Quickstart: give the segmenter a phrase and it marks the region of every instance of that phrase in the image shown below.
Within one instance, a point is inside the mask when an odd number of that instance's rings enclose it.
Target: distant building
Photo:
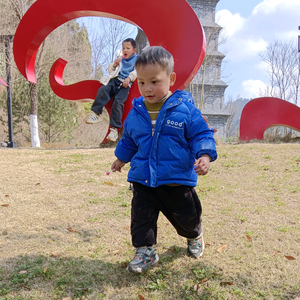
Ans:
[[[217,129],[216,135],[222,138],[226,139],[226,124],[229,117],[230,113],[224,109],[224,92],[228,85],[221,80],[221,65],[225,55],[218,51],[219,39],[219,34],[222,28],[215,21],[215,12],[216,6],[219,0],[186,0],[194,10],[200,21],[200,22],[204,29],[207,43],[206,56],[202,65],[198,72],[186,90],[192,93],[197,106],[201,109],[203,115],[206,116],[211,127]],[[136,38],[138,54],[148,43],[148,41],[142,30],[138,30],[138,34]],[[202,97],[203,101],[201,101],[201,93]],[[203,95],[202,92],[202,85],[203,87]]]
[[[227,84],[221,80],[221,65],[225,55],[218,51],[219,41],[219,34],[222,28],[215,21],[215,9],[219,0],[186,0],[194,10],[200,21],[200,22],[204,29],[207,43],[206,56],[202,65],[197,74],[194,78],[191,83],[186,89],[192,93],[198,107],[201,108],[202,114],[207,117],[208,120],[211,127],[217,129],[216,135],[222,138],[226,139],[226,124],[229,117],[230,113],[224,109],[224,94]],[[201,93],[202,87],[204,88],[203,99],[203,103],[201,103]]]

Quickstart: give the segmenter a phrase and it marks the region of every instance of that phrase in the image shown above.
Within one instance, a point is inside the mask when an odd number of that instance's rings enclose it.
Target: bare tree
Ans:
[[[299,97],[300,77],[300,59],[297,52],[297,46],[294,41],[284,42],[276,40],[268,46],[266,50],[260,53],[260,58],[267,65],[266,71],[269,77],[269,86],[265,90],[261,92],[261,96],[265,96],[276,97],[293,103],[297,106]],[[277,127],[278,128],[272,128],[268,130],[268,135],[278,136],[280,132],[284,132],[284,135],[292,135],[293,130],[288,131],[288,130],[285,126],[283,130]]]
[[[269,83],[270,87],[264,91],[266,95],[280,98],[284,100],[292,102],[297,105],[298,100],[299,96],[299,88],[300,80],[299,82],[300,72],[300,61],[298,57],[297,51],[297,47],[293,41],[287,42],[275,41],[267,47],[267,48],[264,52],[260,53],[260,57],[262,61],[266,63],[267,67],[266,71],[269,76]]]
[[[236,115],[238,111],[238,106],[236,103],[236,101],[240,99],[240,97],[237,97],[234,101],[232,97],[229,97],[226,103],[225,108],[227,110],[230,115],[227,121],[226,126],[226,138],[229,138],[233,136],[237,136],[238,130],[237,125],[236,127],[233,123],[233,120]]]
[[[93,73],[93,79],[98,80],[103,76],[102,63],[102,59],[105,46],[104,41],[104,39],[103,39],[97,35],[93,30],[91,33],[90,31],[89,37],[91,44],[92,48],[91,57],[91,61],[94,72]]]

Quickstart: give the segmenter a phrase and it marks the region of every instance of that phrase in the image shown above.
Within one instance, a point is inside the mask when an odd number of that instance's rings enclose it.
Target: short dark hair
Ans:
[[[135,40],[131,38],[128,38],[124,40],[123,43],[126,42],[130,42],[135,50],[136,48],[136,41]]]
[[[174,60],[172,54],[162,47],[160,46],[151,46],[144,48],[143,52],[139,55],[137,59],[135,64],[135,68],[137,68],[140,66],[145,66],[149,64],[158,64],[162,69],[162,70],[166,71],[168,75],[172,73],[174,70]]]

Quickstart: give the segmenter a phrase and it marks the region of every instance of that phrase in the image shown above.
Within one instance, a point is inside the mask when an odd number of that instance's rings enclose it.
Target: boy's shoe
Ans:
[[[204,250],[205,246],[203,236],[203,231],[197,238],[193,239],[189,239],[187,240],[188,244],[188,248],[187,249],[188,255],[192,257],[197,258],[203,255]]]
[[[96,113],[92,111],[92,112],[88,114],[87,119],[85,121],[86,124],[93,124],[98,123],[102,120],[101,115],[97,114]]]
[[[110,132],[107,137],[108,140],[115,142],[118,138],[118,131],[116,129],[112,128],[111,127]]]
[[[150,266],[158,262],[159,261],[159,257],[158,256],[155,252],[152,247],[149,247],[145,248],[138,248],[136,252],[136,254],[134,258],[129,264],[127,268],[129,271],[134,272],[141,273],[147,269]]]

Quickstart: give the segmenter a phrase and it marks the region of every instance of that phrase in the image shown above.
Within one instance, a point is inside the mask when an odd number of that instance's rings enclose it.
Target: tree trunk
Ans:
[[[31,104],[30,117],[30,125],[31,137],[32,147],[40,147],[40,141],[38,131],[38,127],[37,112],[38,108],[37,99],[37,85],[35,84],[31,84],[30,93]]]

